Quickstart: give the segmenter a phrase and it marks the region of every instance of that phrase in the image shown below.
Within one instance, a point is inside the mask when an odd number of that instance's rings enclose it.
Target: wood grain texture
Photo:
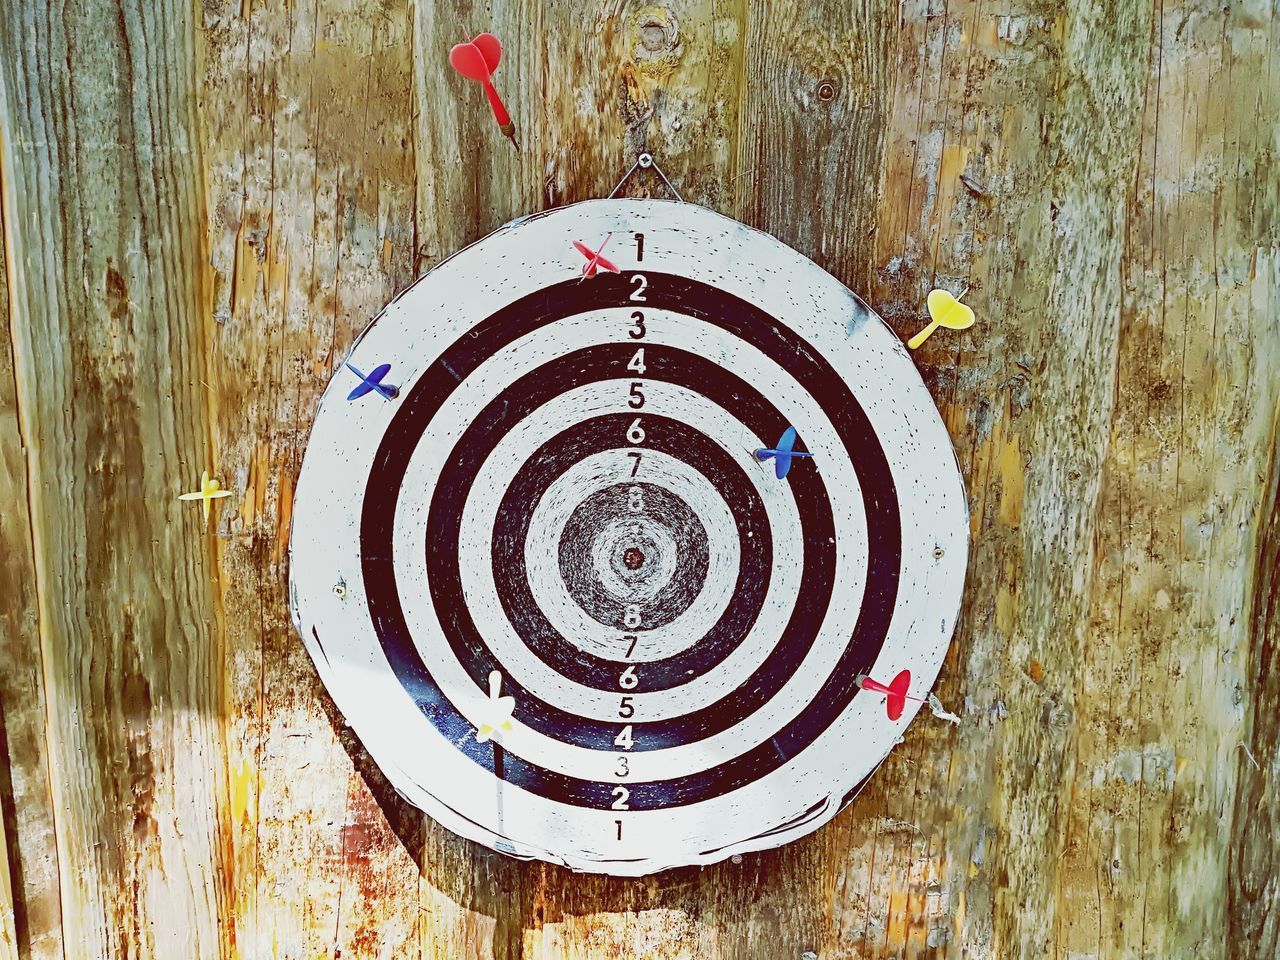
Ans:
[[[0,62],[3,66],[4,224],[18,421],[24,449],[36,622],[22,618],[20,637],[39,650],[53,834],[17,847],[22,877],[57,884],[58,909],[51,908],[48,888],[37,890],[27,913],[31,954],[50,955],[61,914],[61,955],[68,957],[216,954],[220,949],[222,798],[219,671],[222,659],[209,545],[197,517],[173,499],[209,464],[207,400],[196,381],[203,372],[208,326],[194,95],[195,25],[182,4],[91,3],[57,11],[37,3],[10,9],[0,21]],[[19,715],[37,707],[40,684],[7,685]],[[49,825],[36,812],[29,832]]]
[[[327,700],[289,619],[285,563],[293,487],[315,402],[357,332],[414,274],[414,160],[408,8],[325,1],[287,6],[208,2],[203,11],[204,67],[200,93],[215,327],[208,380],[216,405],[213,426],[224,482],[240,494],[239,511],[228,511],[217,542],[228,640],[222,679],[227,691],[228,879],[233,893],[226,916],[237,957],[404,956],[417,935],[416,871],[339,744],[339,719],[326,713]]]
[[[0,957],[798,958],[1203,958],[1272,956],[1280,940],[1275,890],[1280,762],[1276,515],[1280,274],[1280,12],[1272,0],[1134,2],[1015,0],[568,2],[339,0],[76,3],[0,3],[0,188],[4,267],[0,356],[0,809],[12,912],[0,881]],[[969,486],[974,537],[967,602],[938,692],[965,720],[958,729],[921,716],[857,802],[816,836],[739,862],[624,882],[512,861],[454,838],[399,801],[340,720],[287,620],[284,562],[293,486],[315,400],[362,325],[420,272],[514,216],[609,192],[641,149],[650,149],[686,197],[769,230],[827,267],[909,336],[929,287],[966,288],[980,325],[931,339],[915,356],[951,430]],[[496,81],[517,125],[519,152],[496,130],[480,89],[446,68],[447,48],[487,28],[507,47]],[[236,494],[208,532],[176,497],[208,467]],[[663,195],[648,176],[624,192]]]

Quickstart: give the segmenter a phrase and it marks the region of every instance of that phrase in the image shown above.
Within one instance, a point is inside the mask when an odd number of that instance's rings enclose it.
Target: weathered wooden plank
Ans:
[[[44,729],[45,707],[34,584],[34,565],[27,501],[26,467],[14,375],[3,220],[4,164],[0,158],[0,318],[4,321],[0,331],[0,502],[7,506],[0,514],[0,595],[6,599],[0,606],[0,716],[0,835],[3,839],[4,861],[0,868],[0,956],[48,958],[61,953],[57,866],[53,851],[53,812],[49,791]]]
[[[1251,601],[1248,620],[1249,652],[1245,675],[1253,679],[1244,735],[1240,745],[1237,776],[1240,785],[1233,800],[1233,816],[1227,867],[1226,914],[1227,956],[1240,959],[1280,952],[1280,917],[1277,913],[1277,876],[1274,866],[1275,839],[1280,816],[1274,791],[1267,788],[1274,782],[1280,750],[1280,692],[1275,679],[1280,673],[1276,652],[1280,651],[1280,407],[1276,408],[1271,437],[1271,463],[1269,477],[1260,502],[1258,544],[1251,576]]]
[[[412,48],[415,119],[414,138],[417,181],[415,222],[418,240],[418,273],[427,270],[441,259],[507,221],[538,208],[545,174],[540,162],[543,130],[540,124],[539,99],[546,34],[540,30],[538,4],[517,0],[481,10],[447,4],[413,4]],[[486,31],[499,35],[503,44],[503,59],[494,80],[515,125],[519,151],[500,133],[480,86],[456,73],[447,62],[450,47]]]
[[[1125,257],[1123,333],[1117,371],[1117,401],[1099,524],[1099,574],[1090,615],[1085,684],[1097,693],[1082,700],[1076,745],[1082,800],[1071,830],[1077,842],[1068,863],[1091,874],[1092,896],[1080,896],[1064,948],[1098,955],[1196,957],[1270,954],[1263,943],[1230,945],[1228,897],[1204,898],[1203,891],[1226,889],[1232,802],[1241,782],[1257,784],[1260,776],[1243,751],[1248,710],[1275,685],[1263,672],[1251,672],[1252,643],[1266,644],[1247,614],[1261,524],[1262,478],[1269,474],[1280,381],[1274,375],[1280,332],[1262,305],[1275,296],[1274,227],[1277,204],[1256,144],[1275,140],[1277,107],[1257,86],[1275,67],[1275,51],[1262,41],[1273,26],[1240,9],[1190,2],[1165,5],[1154,26],[1153,55]],[[1241,884],[1266,883],[1256,866],[1237,875]]]
[[[205,363],[204,282],[194,89],[195,37],[188,9],[176,3],[125,3],[52,8],[41,4],[11,5],[0,23],[0,68],[3,72],[4,219],[17,406],[26,453],[26,479],[44,689],[49,772],[62,924],[60,950],[56,913],[43,891],[30,903],[28,936],[46,938],[32,953],[85,957],[218,954],[220,886],[217,812],[220,697],[216,595],[209,575],[211,555],[198,517],[173,498],[208,462],[205,396],[193,386]],[[38,696],[38,683],[26,677],[27,697]],[[34,870],[51,850],[29,858]]]
[[[742,93],[738,137],[740,176],[736,179],[735,215],[791,244],[858,291],[869,279],[879,192],[896,63],[895,39],[900,4],[886,0],[862,0],[856,3],[779,2],[750,6],[746,59],[740,83]]]
[[[243,500],[221,529],[220,558],[227,629],[227,773],[230,789],[228,872],[233,898],[228,910],[238,957],[400,956],[409,954],[417,927],[416,868],[374,801],[336,735],[339,723],[288,618],[286,565],[292,490],[317,398],[358,332],[414,274],[414,178],[408,6],[323,0],[293,5],[204,4],[205,71],[201,91],[214,289],[211,310],[217,321],[208,383],[217,403],[214,431],[222,471]]]
[[[977,955],[1039,956],[1051,952],[1063,879],[1057,870],[1073,766],[1068,743],[1091,566],[1091,541],[1111,406],[1111,379],[1119,324],[1125,193],[1135,164],[1147,35],[1146,11],[1132,6],[1112,15],[1095,3],[1003,6],[921,3],[904,6],[904,35],[877,250],[876,306],[905,334],[919,327],[918,310],[930,286],[968,287],[983,324],[966,334],[930,342],[916,354],[951,427],[969,483],[974,536],[965,609],[941,689],[944,702],[963,707],[964,726],[953,732],[921,719],[874,784],[890,818],[871,850],[854,856],[868,878],[866,929],[841,922],[841,938],[872,956]]]

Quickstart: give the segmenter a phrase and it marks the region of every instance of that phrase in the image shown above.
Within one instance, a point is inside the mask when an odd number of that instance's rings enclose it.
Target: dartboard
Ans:
[[[954,450],[935,405],[897,336],[856,296],[815,264],[773,237],[694,204],[656,200],[592,200],[515,221],[445,260],[391,303],[361,335],[320,401],[297,485],[290,550],[293,618],[328,690],[367,750],[399,793],[454,832],[513,856],[542,859],[589,871],[635,876],[779,845],[815,830],[845,806],[894,745],[936,678],[956,620],[967,558],[968,512]],[[883,679],[892,692],[866,688],[863,677]]]

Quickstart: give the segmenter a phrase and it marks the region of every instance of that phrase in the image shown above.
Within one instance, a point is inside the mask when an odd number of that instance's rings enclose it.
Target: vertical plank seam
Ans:
[[[15,176],[10,150],[10,118],[4,72],[0,70],[0,231],[4,235],[6,284],[8,289],[8,321],[10,328],[10,347],[15,389],[15,408],[25,470],[26,504],[29,519],[28,528],[31,545],[33,588],[36,599],[36,621],[40,655],[40,689],[45,692],[49,675],[47,593],[42,575],[44,552],[41,548],[36,521],[39,496],[32,483],[34,470],[35,446],[32,442],[32,425],[28,423],[29,405],[22,401],[30,387],[23,372],[26,368],[21,359],[18,333],[19,298],[18,251],[13,211],[15,204],[12,192]],[[54,838],[53,850],[54,868],[58,883],[58,920],[60,929],[65,891],[63,871],[63,835],[58,823],[58,807],[55,801],[50,733],[52,729],[51,698],[46,695],[44,699],[45,780],[48,792],[50,817]],[[63,957],[66,957],[66,938],[60,944]]]

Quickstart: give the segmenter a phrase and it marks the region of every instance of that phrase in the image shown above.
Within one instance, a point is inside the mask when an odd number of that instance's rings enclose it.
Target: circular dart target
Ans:
[[[966,565],[968,521],[964,490],[947,430],[899,340],[862,301],[813,263],[772,237],[695,205],[657,200],[594,200],[516,221],[448,259],[395,300],[361,336],[319,406],[296,491],[290,554],[293,617],[329,691],[371,755],[402,795],[453,831],[503,852],[616,875],[638,875],[779,845],[813,831],[838,813],[894,745],[935,679],[954,627]]]

